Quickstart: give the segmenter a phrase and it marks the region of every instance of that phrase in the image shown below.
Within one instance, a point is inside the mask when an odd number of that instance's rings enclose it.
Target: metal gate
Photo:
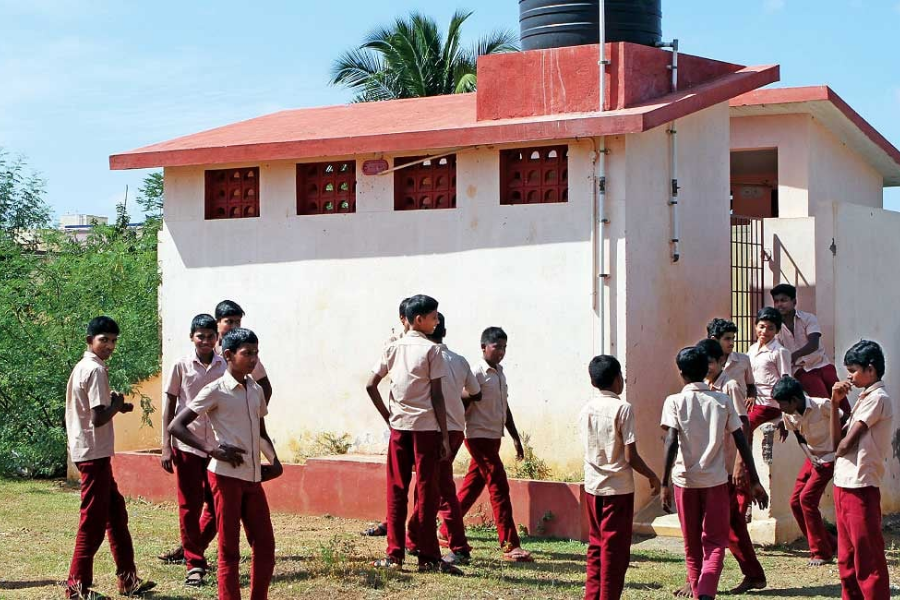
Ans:
[[[763,269],[765,258],[762,218],[731,215],[732,308],[732,319],[738,327],[735,350],[739,352],[746,353],[755,340],[754,330],[756,313],[764,306],[764,278]]]

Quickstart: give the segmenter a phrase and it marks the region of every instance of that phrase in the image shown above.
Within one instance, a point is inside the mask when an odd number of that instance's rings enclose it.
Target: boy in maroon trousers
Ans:
[[[262,483],[281,475],[284,471],[266,431],[264,419],[268,412],[263,390],[250,375],[256,366],[258,353],[258,338],[252,331],[235,327],[225,335],[221,345],[228,367],[222,377],[207,386],[175,416],[169,427],[171,435],[191,447],[202,451],[211,457],[208,474],[214,500],[218,542],[218,600],[240,600],[240,530],[242,524],[252,552],[250,572],[250,600],[263,600],[267,598],[275,561],[275,542],[268,503]],[[208,415],[215,440],[202,440],[189,429],[192,422],[203,415]],[[270,457],[272,464],[261,465],[261,452]]]
[[[879,344],[862,339],[845,353],[844,364],[848,371],[848,381],[836,383],[833,389],[830,420],[834,451],[836,457],[834,475],[834,497],[838,534],[838,565],[844,600],[886,600],[891,596],[882,529],[880,487],[885,471],[884,461],[891,456],[892,448],[891,442],[893,413],[891,400],[882,380],[885,370],[884,356]],[[844,427],[838,408],[848,395],[851,387],[863,389]]]
[[[592,385],[599,391],[599,397],[588,402],[579,415],[579,428],[584,448],[584,477],[590,524],[585,593],[585,600],[617,600],[622,594],[626,572],[629,565],[634,506],[634,470],[648,478],[654,496],[660,492],[660,481],[653,471],[646,465],[638,453],[636,445],[634,413],[630,404],[619,397],[625,386],[620,364],[614,356],[602,355],[593,358],[589,366],[589,373]]]
[[[81,498],[80,519],[65,594],[67,598],[91,599],[105,597],[92,589],[94,557],[107,533],[112,554],[116,565],[118,593],[125,595],[139,595],[155,587],[155,583],[137,578],[132,540],[128,527],[128,518],[125,500],[118,490],[111,467],[111,458],[114,454],[114,432],[112,420],[117,414],[131,412],[134,408],[132,404],[124,402],[124,396],[110,391],[106,362],[114,352],[119,334],[119,327],[113,319],[101,316],[91,320],[87,328],[87,350],[72,372],[67,385],[65,413],[69,455],[81,475]]]
[[[216,534],[215,512],[212,494],[207,475],[207,469],[210,459],[206,453],[172,438],[168,431],[168,427],[175,415],[194,399],[204,387],[220,378],[226,371],[226,361],[214,351],[218,335],[215,320],[211,315],[201,314],[193,318],[191,325],[190,338],[194,346],[193,351],[174,364],[166,386],[167,401],[163,413],[161,466],[169,473],[175,473],[179,510],[179,522],[182,545],[187,571],[185,585],[195,587],[202,585],[208,568],[204,553]],[[203,416],[192,422],[189,429],[200,439],[208,444],[215,439],[207,416]]]
[[[438,302],[429,296],[415,295],[408,300],[406,311],[411,330],[402,338],[386,347],[380,360],[373,368],[366,389],[373,403],[391,430],[386,469],[387,475],[387,504],[388,512],[386,557],[373,563],[378,568],[401,570],[405,559],[406,525],[409,486],[414,465],[416,472],[416,491],[418,570],[422,572],[438,571],[455,575],[462,574],[458,568],[442,560],[437,537],[436,521],[440,500],[438,462],[450,458],[451,449],[441,380],[448,375],[447,365],[439,347],[426,337],[434,332],[439,323]],[[391,409],[386,407],[378,389],[379,382],[389,374],[391,381]]]

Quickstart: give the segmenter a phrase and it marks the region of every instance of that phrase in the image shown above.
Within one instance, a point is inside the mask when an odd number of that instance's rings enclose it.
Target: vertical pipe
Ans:
[[[605,0],[599,0],[599,16],[598,20],[599,26],[599,59],[598,63],[599,69],[599,112],[604,112],[605,108],[606,82],[606,66],[608,62],[606,56],[605,45],[606,41],[605,34]]]
[[[668,204],[670,208],[671,231],[670,240],[672,247],[672,263],[678,262],[680,258],[680,226],[678,205],[679,201],[678,196],[679,190],[677,160],[677,133],[676,124],[674,120],[669,126],[668,132],[670,143],[671,177],[671,188]],[[677,73],[678,63],[678,40],[674,39],[670,44],[658,44],[659,47],[672,47],[671,78],[672,93],[678,91],[678,77]]]
[[[598,246],[597,251],[598,275],[597,279],[598,293],[598,311],[599,353],[603,354],[607,352],[606,335],[606,284],[609,274],[606,268],[606,257],[605,246],[606,242],[605,227],[608,222],[606,215],[606,136],[601,138],[598,160],[598,178],[596,185],[598,196],[597,221],[596,225]]]

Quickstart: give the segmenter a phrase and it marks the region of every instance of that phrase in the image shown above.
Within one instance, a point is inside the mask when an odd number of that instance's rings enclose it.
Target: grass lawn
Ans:
[[[357,535],[366,523],[344,519],[277,514],[273,516],[277,548],[277,562],[270,598],[431,598],[550,599],[577,598],[582,596],[585,545],[579,542],[526,538],[522,544],[535,554],[534,564],[508,564],[498,558],[494,530],[471,531],[474,559],[461,578],[411,572],[379,573],[367,565],[383,553],[384,539],[366,539]],[[0,598],[62,598],[60,583],[67,574],[78,517],[78,490],[61,481],[0,481]],[[178,538],[176,508],[171,504],[151,504],[136,499],[128,505],[140,576],[155,580],[159,585],[150,597],[161,599],[216,598],[214,584],[197,591],[183,588],[184,567],[161,565],[154,556],[172,547]],[[769,576],[769,590],[733,598],[837,598],[841,593],[835,564],[816,569],[806,568],[806,552],[789,546],[762,549],[759,556]],[[685,578],[684,563],[679,540],[636,540],[627,579],[625,598],[636,600],[668,599]],[[106,544],[102,545],[95,564],[95,588],[110,595],[115,591],[114,567]],[[899,583],[900,534],[886,533],[891,580]],[[728,556],[720,587],[725,590],[737,584],[741,576],[734,560]],[[215,564],[215,550],[211,551],[211,564]],[[246,564],[243,585],[248,585]]]

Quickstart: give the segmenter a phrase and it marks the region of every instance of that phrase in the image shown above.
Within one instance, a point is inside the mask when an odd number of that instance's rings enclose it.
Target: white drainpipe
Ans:
[[[600,139],[600,145],[598,149],[595,138],[591,138],[594,149],[592,157],[596,167],[592,189],[594,197],[593,209],[594,215],[593,223],[594,228],[596,271],[593,283],[596,290],[597,328],[598,332],[597,354],[607,353],[606,334],[606,286],[609,275],[606,269],[605,240],[605,227],[608,222],[606,215],[606,136]],[[605,50],[605,0],[599,0],[599,58],[598,62],[599,74],[599,112],[605,112],[606,81],[606,67],[608,63]]]
[[[671,229],[670,242],[672,246],[672,263],[678,262],[680,258],[680,236],[679,205],[678,194],[679,190],[677,162],[677,135],[676,122],[674,121],[669,124],[667,131],[669,138],[671,169],[670,194],[668,202],[671,215]],[[677,72],[678,50],[678,40],[674,39],[669,43],[658,43],[657,47],[668,47],[672,49],[672,62],[670,66],[671,74],[671,85],[673,93],[678,91],[678,76]]]
[[[606,41],[605,32],[605,4],[604,0],[599,0],[599,59],[598,63],[599,69],[599,111],[604,113],[604,103],[606,91],[606,82],[605,78],[608,61],[606,57],[605,46]]]

